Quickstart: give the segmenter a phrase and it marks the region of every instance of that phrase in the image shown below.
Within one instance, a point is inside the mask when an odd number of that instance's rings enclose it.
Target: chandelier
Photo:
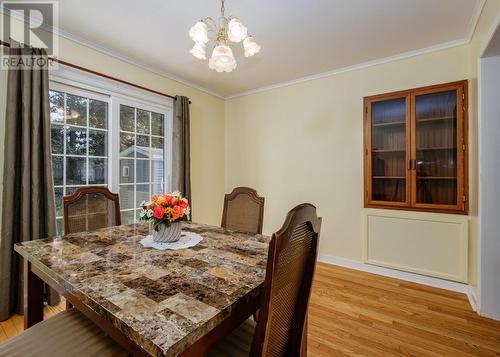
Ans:
[[[242,41],[245,53],[245,57],[249,57],[258,53],[261,47],[258,45],[253,37],[247,34],[247,28],[241,23],[239,19],[231,16],[227,17],[225,15],[224,0],[221,0],[221,14],[217,22],[211,16],[197,22],[189,31],[189,35],[195,43],[190,52],[193,56],[201,60],[206,60],[207,43],[209,42],[209,33],[213,34],[213,41],[215,42],[211,57],[208,63],[209,68],[218,72],[231,72],[236,68],[237,64],[232,50],[229,46],[229,42],[238,43]]]

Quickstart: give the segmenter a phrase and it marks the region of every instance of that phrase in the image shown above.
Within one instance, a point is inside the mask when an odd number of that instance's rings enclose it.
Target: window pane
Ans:
[[[162,149],[164,146],[164,142],[163,138],[152,137],[152,147],[154,148],[158,148]]]
[[[120,156],[123,157],[134,157],[134,147],[135,135],[131,134],[124,133],[120,133]]]
[[[126,212],[121,212],[121,220],[122,224],[130,224],[134,223],[134,211],[124,211]]]
[[[55,154],[63,154],[64,152],[64,126],[60,125],[51,125],[51,141],[52,153]]]
[[[88,184],[107,184],[107,159],[103,159],[89,158],[89,163]]]
[[[62,156],[52,156],[53,175],[54,185],[63,185],[64,183],[63,179],[64,175],[63,160],[64,160]]]
[[[137,110],[137,121],[136,132],[138,133],[142,133],[149,134],[150,132],[150,112],[138,109]]]
[[[107,128],[107,113],[108,103],[100,101],[91,99],[89,99],[89,127],[101,128],[103,129]]]
[[[73,127],[67,127],[66,136],[67,145],[66,150],[66,154],[73,155],[86,155],[87,151],[87,134],[86,129],[77,128]]]
[[[75,125],[86,126],[87,124],[87,98],[82,97],[69,94],[67,94],[66,99],[66,123]]]
[[[56,217],[60,217],[63,216],[63,206],[62,202],[63,196],[63,187],[56,187],[54,190],[55,197]]]
[[[152,179],[153,182],[164,182],[164,165],[163,161],[157,160],[153,160],[152,162],[151,160],[152,167],[151,171]]]
[[[136,173],[137,177],[136,182],[143,183],[149,182],[149,176],[150,178],[149,171],[149,160],[136,160],[136,166],[137,168]]]
[[[163,140],[162,138],[158,138],[152,137],[151,159],[156,160],[163,160],[164,157]]]
[[[163,183],[153,183],[152,186],[152,194],[158,194],[165,191]]]
[[[50,91],[49,93],[50,107],[50,118],[52,123],[61,123],[61,125],[64,121],[64,94],[60,92],[56,91]]]
[[[107,156],[107,132],[94,130],[89,130],[89,156]]]
[[[75,185],[86,184],[86,178],[87,174],[86,169],[86,158],[70,157],[66,157],[66,184],[71,185]]]
[[[120,107],[120,126],[121,130],[125,131],[134,132],[135,127],[134,118],[134,108],[122,105]]]
[[[120,183],[134,183],[134,178],[135,178],[134,174],[135,170],[134,161],[133,159],[121,159],[120,162]]]
[[[140,184],[136,185],[136,206],[134,207],[140,207],[140,203],[143,201],[145,201],[149,200],[150,197],[149,192],[149,184]]]
[[[163,121],[164,123],[163,117],[165,117],[161,114],[157,113],[151,113],[151,123],[152,133],[153,135],[164,136]]]
[[[137,152],[136,154],[138,158],[149,158],[150,153],[149,144],[149,136],[137,135],[137,146],[136,148]]]
[[[134,185],[120,185],[120,189],[119,193],[120,199],[120,207],[123,209],[135,208],[134,205]]]

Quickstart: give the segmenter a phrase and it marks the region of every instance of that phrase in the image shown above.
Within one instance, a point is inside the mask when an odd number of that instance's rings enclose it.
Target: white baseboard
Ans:
[[[469,288],[467,292],[467,296],[470,304],[472,308],[475,312],[479,314],[478,307],[478,298],[476,294],[476,290],[473,289],[472,286],[469,286]]]
[[[475,296],[473,296],[473,292],[469,285],[437,278],[425,276],[413,273],[406,272],[363,263],[363,262],[346,259],[329,255],[320,254],[318,257],[318,261],[326,263],[362,271],[399,279],[425,285],[452,291],[463,293],[467,295],[472,306],[475,312],[476,303]],[[471,299],[474,299],[472,303]]]

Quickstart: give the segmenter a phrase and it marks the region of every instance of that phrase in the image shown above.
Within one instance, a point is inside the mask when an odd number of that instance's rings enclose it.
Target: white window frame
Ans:
[[[58,69],[50,72],[50,89],[108,102],[108,124],[107,128],[108,138],[108,188],[113,192],[119,192],[120,184],[120,104],[161,114],[164,115],[164,191],[172,191],[172,178],[173,120],[173,99],[143,90],[102,77],[66,66],[60,65]]]

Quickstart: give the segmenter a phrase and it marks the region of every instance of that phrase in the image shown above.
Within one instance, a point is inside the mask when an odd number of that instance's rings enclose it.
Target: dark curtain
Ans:
[[[190,161],[190,125],[189,98],[182,96],[177,96],[175,102],[174,110],[173,127],[173,172],[172,187],[174,191],[180,191],[189,201],[192,207],[191,196],[191,184]]]
[[[5,119],[5,146],[3,152],[4,160],[3,193],[0,250],[0,320],[6,320],[12,312],[22,313],[23,305],[23,275],[22,260],[13,248],[15,243],[56,236],[51,154],[49,93],[49,84],[48,69],[21,65],[17,67],[10,67],[8,75],[6,112]],[[35,59],[39,58],[48,59],[44,50],[28,48],[10,48],[10,55]],[[54,291],[47,289],[48,304],[57,304],[60,298]]]

